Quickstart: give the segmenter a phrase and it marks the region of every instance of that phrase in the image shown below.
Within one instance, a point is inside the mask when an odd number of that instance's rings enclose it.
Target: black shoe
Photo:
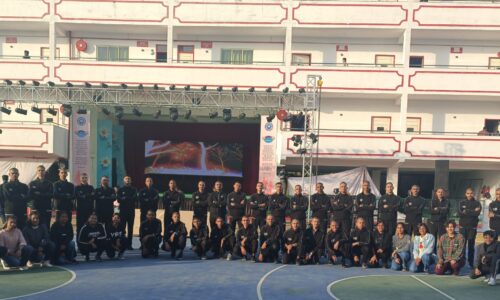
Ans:
[[[90,260],[89,255],[86,255],[85,257],[85,261],[88,262]]]
[[[95,259],[97,262],[102,262],[102,260],[101,255],[97,255],[96,254]]]
[[[131,246],[127,247],[127,250],[133,250],[135,249]]]

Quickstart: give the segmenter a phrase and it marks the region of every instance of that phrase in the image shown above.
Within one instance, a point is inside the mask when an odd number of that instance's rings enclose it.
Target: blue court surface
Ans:
[[[66,270],[54,267],[50,273],[58,273],[54,269],[67,274],[53,274],[58,281],[53,283],[42,270],[16,271],[0,272],[0,299],[24,295],[23,299],[214,299],[342,299],[441,299],[456,300],[476,298],[499,299],[500,286],[490,287],[480,280],[470,280],[467,276],[469,269],[463,269],[463,276],[455,277],[451,276],[439,277],[432,275],[413,274],[382,269],[343,268],[327,264],[303,266],[245,262],[236,259],[230,262],[218,259],[200,261],[187,246],[183,261],[172,260],[168,252],[161,252],[158,259],[142,259],[139,250],[127,251],[125,261],[107,260],[105,254],[103,262],[84,262],[77,265],[65,266]],[[45,282],[45,286],[39,283],[36,289],[29,284],[38,281]]]

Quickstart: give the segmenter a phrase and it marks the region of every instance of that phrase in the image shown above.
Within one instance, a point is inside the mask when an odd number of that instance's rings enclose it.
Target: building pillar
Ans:
[[[450,189],[449,188],[449,160],[436,160],[435,163],[435,167],[434,186],[434,190],[435,190],[440,187],[442,187],[446,190]]]
[[[174,33],[173,23],[174,25],[173,18],[173,13],[174,6],[175,4],[173,0],[169,0],[171,1],[168,1],[169,5],[169,12],[167,32],[167,64],[172,64],[173,62],[173,55],[174,43],[173,38],[174,40],[173,31]]]
[[[394,164],[394,165],[388,168],[387,169],[387,176],[386,183],[388,182],[392,182],[394,186],[394,193],[397,194],[398,190],[398,184],[399,170],[399,166],[398,164]],[[386,191],[381,191],[382,194],[386,193],[384,192]]]
[[[377,189],[380,189],[381,183],[381,178],[382,170],[373,170],[371,176],[372,180],[374,183],[375,187],[377,187]],[[383,193],[383,190],[380,192]]]

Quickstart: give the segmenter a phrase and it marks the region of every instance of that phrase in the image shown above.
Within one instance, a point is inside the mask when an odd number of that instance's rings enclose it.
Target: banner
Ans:
[[[259,181],[263,182],[265,194],[272,194],[274,185],[276,181],[277,165],[277,151],[276,147],[277,143],[276,141],[278,128],[277,119],[276,117],[272,122],[267,122],[267,117],[263,116],[261,118],[260,141],[259,175]]]
[[[111,184],[113,181],[112,174],[113,142],[113,124],[111,120],[105,119],[101,119],[97,121],[97,164],[95,184],[96,188],[100,186],[100,181],[103,176],[107,176],[110,180]]]
[[[87,111],[87,114],[74,114],[72,118],[71,133],[70,169],[71,178],[71,182],[79,185],[80,179],[80,175],[83,173],[87,173],[89,177],[89,181],[91,180],[90,176],[92,175],[90,171],[91,167],[90,154],[90,111]]]

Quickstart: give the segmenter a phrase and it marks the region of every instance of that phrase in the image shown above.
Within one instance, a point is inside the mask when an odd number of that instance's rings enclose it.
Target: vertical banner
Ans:
[[[112,128],[113,132],[112,137],[112,153],[113,158],[116,162],[116,175],[115,182],[116,180],[116,185],[121,186],[122,184],[122,180],[125,175],[124,150],[124,130],[123,126],[119,125],[113,124]]]
[[[95,183],[97,187],[100,186],[100,180],[102,176],[107,176],[112,183],[112,157],[113,159],[112,143],[113,125],[111,120],[98,120],[97,125],[98,126],[97,131],[98,135],[97,140],[97,177]]]
[[[70,148],[71,146],[70,155],[70,167],[71,181],[76,184],[79,184],[79,178],[82,173],[87,173],[90,181],[90,171],[91,167],[90,154],[90,111],[87,111],[87,114],[74,114],[71,120],[71,133]]]
[[[260,140],[260,148],[259,171],[259,181],[263,182],[265,191],[265,194],[271,194],[273,191],[273,187],[276,180],[277,166],[277,148],[276,150],[277,144],[276,138],[277,138],[278,125],[277,118],[274,118],[272,122],[268,122],[267,117],[263,116],[261,117]]]

